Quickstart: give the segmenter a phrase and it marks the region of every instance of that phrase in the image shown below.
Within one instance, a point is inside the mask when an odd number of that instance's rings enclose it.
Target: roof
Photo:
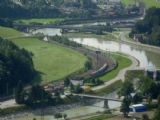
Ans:
[[[136,104],[131,106],[134,107],[144,106],[146,105],[140,104]]]
[[[83,81],[75,80],[70,80],[70,82],[74,85],[82,85],[83,83]]]

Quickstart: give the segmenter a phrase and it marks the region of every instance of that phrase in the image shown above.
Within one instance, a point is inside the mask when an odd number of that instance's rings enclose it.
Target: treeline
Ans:
[[[15,95],[15,99],[16,103],[21,104],[23,104],[29,107],[33,108],[38,107],[42,107],[50,105],[56,105],[62,103],[63,103],[63,101],[60,97],[60,93],[57,91],[56,91],[54,96],[50,93],[46,91],[45,91],[43,87],[39,85],[33,85],[30,89],[26,90],[25,91],[22,83],[21,81],[20,81],[17,86],[16,88]]]
[[[59,36],[55,35],[57,36],[50,37],[50,40],[52,40],[65,45],[73,47],[81,47],[82,45],[68,39],[67,37]]]
[[[24,4],[20,5],[16,4],[9,0],[0,0],[0,14],[1,18],[34,18],[32,17],[36,18],[55,17],[60,17],[62,14],[57,8],[49,6],[49,5],[42,0],[40,1],[29,1],[25,2],[27,1],[21,2]]]
[[[11,20],[7,18],[0,18],[0,26],[11,27],[13,26],[13,24],[12,20]]]
[[[51,1],[43,0],[20,0],[18,3],[20,4],[15,3],[11,0],[0,0],[0,14],[1,18],[40,18],[54,18],[61,17],[80,18],[87,18],[96,13],[95,12],[93,9],[97,9],[97,5],[90,0],[75,0],[77,1],[69,0],[68,1],[62,0],[49,0]],[[77,8],[73,11],[70,11],[68,14],[65,9],[69,7],[73,8]]]
[[[14,88],[16,87],[18,82],[21,81],[25,84],[30,83],[32,80],[35,74],[35,70],[33,64],[32,58],[32,54],[25,50],[26,49],[21,49],[19,48],[14,44],[10,41],[0,38],[0,96],[13,93]]]
[[[138,21],[135,25],[135,26],[132,30],[130,34],[130,37],[134,37],[135,34],[142,34],[141,40],[140,38],[139,41],[143,43],[148,44],[159,46],[160,46],[160,8],[150,8],[146,13],[146,15],[144,19],[140,21]]]

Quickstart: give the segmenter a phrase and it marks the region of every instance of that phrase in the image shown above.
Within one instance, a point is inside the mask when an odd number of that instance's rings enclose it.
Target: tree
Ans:
[[[134,103],[142,102],[143,98],[142,94],[138,93],[137,93],[133,96],[132,101]]]
[[[22,82],[20,80],[16,88],[15,93],[15,99],[16,103],[21,104],[24,102],[23,88]]]
[[[83,8],[87,9],[92,8],[96,8],[96,4],[95,4],[90,0],[81,0],[81,4]]]
[[[131,93],[135,91],[134,90],[132,82],[129,80],[125,80],[120,90],[120,95],[123,96],[130,96]]]
[[[146,15],[143,20],[138,21],[135,25],[130,34],[131,38],[132,36],[133,38],[134,34],[143,34],[143,35],[142,39],[139,39],[139,41],[143,43],[148,44],[159,46],[160,46],[160,31],[159,33],[160,27],[160,8],[151,8],[147,10]]]
[[[55,99],[53,99],[51,94],[50,93],[45,91],[43,87],[39,85],[36,85],[32,86],[31,90],[27,92],[26,97],[27,95],[27,99],[25,99],[24,103],[28,106],[33,107],[37,105],[43,105],[47,104],[47,105],[51,103],[52,102],[50,101],[55,102]]]
[[[92,63],[90,59],[89,61],[87,61],[85,62],[85,66],[86,70],[90,70],[92,67]]]
[[[76,85],[74,88],[74,92],[77,93],[82,93],[83,91],[83,90],[80,85]]]
[[[58,120],[58,119],[63,117],[62,113],[57,113],[53,116],[57,119]]]
[[[24,85],[29,83],[30,82],[31,82],[34,77],[35,73],[35,71],[32,59],[32,54],[24,49],[20,49],[20,48],[10,41],[0,38],[0,84],[0,96],[2,95],[6,95],[6,93],[13,93],[13,89],[18,86],[17,85],[19,81],[22,81]],[[8,89],[5,88],[7,87]]]
[[[64,83],[64,84],[67,88],[70,84],[70,80],[67,76],[67,78],[65,78]]]
[[[130,101],[128,97],[125,97],[122,102],[121,108],[121,112],[123,112],[124,117],[127,117],[129,113],[130,109],[129,107],[131,102]]]
[[[63,118],[66,120],[67,118],[67,114],[63,114]]]
[[[155,113],[153,120],[160,120],[160,94],[158,97],[158,107]]]
[[[159,106],[155,113],[153,120],[160,120],[160,108]]]

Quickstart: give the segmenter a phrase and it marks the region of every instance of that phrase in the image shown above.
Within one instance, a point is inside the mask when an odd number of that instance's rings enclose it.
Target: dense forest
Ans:
[[[160,46],[160,8],[150,8],[146,13],[145,18],[143,20],[139,21],[136,23],[134,28],[133,28],[131,33],[130,34],[131,38],[132,37],[136,34],[141,34],[142,36],[141,40],[140,38],[139,41],[143,43],[148,44],[159,46]]]
[[[92,11],[93,10],[88,10],[89,9],[96,8],[96,5],[90,0],[79,0],[75,1],[71,0],[17,0],[0,0],[0,14],[1,18],[39,18],[43,18],[64,17],[68,17],[66,16],[75,17],[85,17],[90,15]],[[74,7],[76,11],[71,11],[68,13],[64,12],[67,11],[68,11],[70,7]],[[80,8],[87,9],[87,10],[80,10]],[[77,13],[74,13],[75,12]]]
[[[49,6],[49,5],[45,3],[45,0],[41,0],[39,1],[35,0],[31,1],[26,1],[24,0],[20,3],[22,4],[15,4],[13,1],[9,0],[0,0],[0,16],[3,18],[23,18],[40,17],[58,17],[62,15],[62,14],[57,8]]]
[[[0,84],[0,96],[3,95],[12,93],[14,88],[16,87],[18,82],[21,81],[22,81],[23,84],[27,84],[28,83],[32,81],[30,80],[34,80],[33,79],[35,72],[35,71],[32,60],[32,54],[25,50],[26,49],[21,49],[19,48],[14,44],[10,41],[0,38]]]

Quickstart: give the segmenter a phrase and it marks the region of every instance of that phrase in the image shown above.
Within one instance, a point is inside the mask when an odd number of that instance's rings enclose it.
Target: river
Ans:
[[[83,37],[83,35],[77,34],[77,36],[72,37],[71,35],[70,39],[77,42],[82,44],[85,45],[108,51],[115,52],[121,52],[127,54],[136,58],[139,62],[139,66],[143,68],[150,68],[148,69],[160,68],[159,59],[160,61],[160,53],[144,48],[140,46],[133,45],[122,42],[115,41],[111,41],[106,39],[99,39],[97,36],[96,38],[91,36],[92,37]],[[75,107],[62,111],[62,112],[67,114],[69,118],[70,117],[73,117],[90,114],[90,113],[94,113],[100,111],[104,111],[103,104],[105,104],[101,101],[99,101],[89,106],[81,106]],[[52,36],[56,34],[58,35],[62,35],[60,33],[60,29],[44,28],[46,29],[42,29],[38,30],[46,35]],[[109,107],[111,108],[115,108],[120,106],[120,103],[118,102],[109,101]],[[53,116],[47,116],[45,120],[54,120]],[[24,119],[19,119],[22,120]],[[114,96],[115,98],[115,95]]]
[[[93,47],[104,50],[114,52],[121,52],[127,54],[136,58],[139,62],[141,68],[150,69],[155,69],[155,68],[159,69],[160,67],[159,61],[160,59],[160,53],[158,52],[154,52],[156,51],[149,48],[146,49],[145,47],[135,45],[117,41],[113,41],[106,39],[104,39],[96,37],[96,38],[91,35],[90,36],[92,37],[83,37],[83,35],[79,34],[74,34],[74,37],[70,36],[70,39],[77,42],[82,44],[85,45]],[[60,31],[61,31],[60,29],[50,28],[43,28],[45,29],[40,29],[32,32],[35,33],[42,33],[49,36],[60,35],[62,35]],[[96,24],[98,23],[93,23]]]

